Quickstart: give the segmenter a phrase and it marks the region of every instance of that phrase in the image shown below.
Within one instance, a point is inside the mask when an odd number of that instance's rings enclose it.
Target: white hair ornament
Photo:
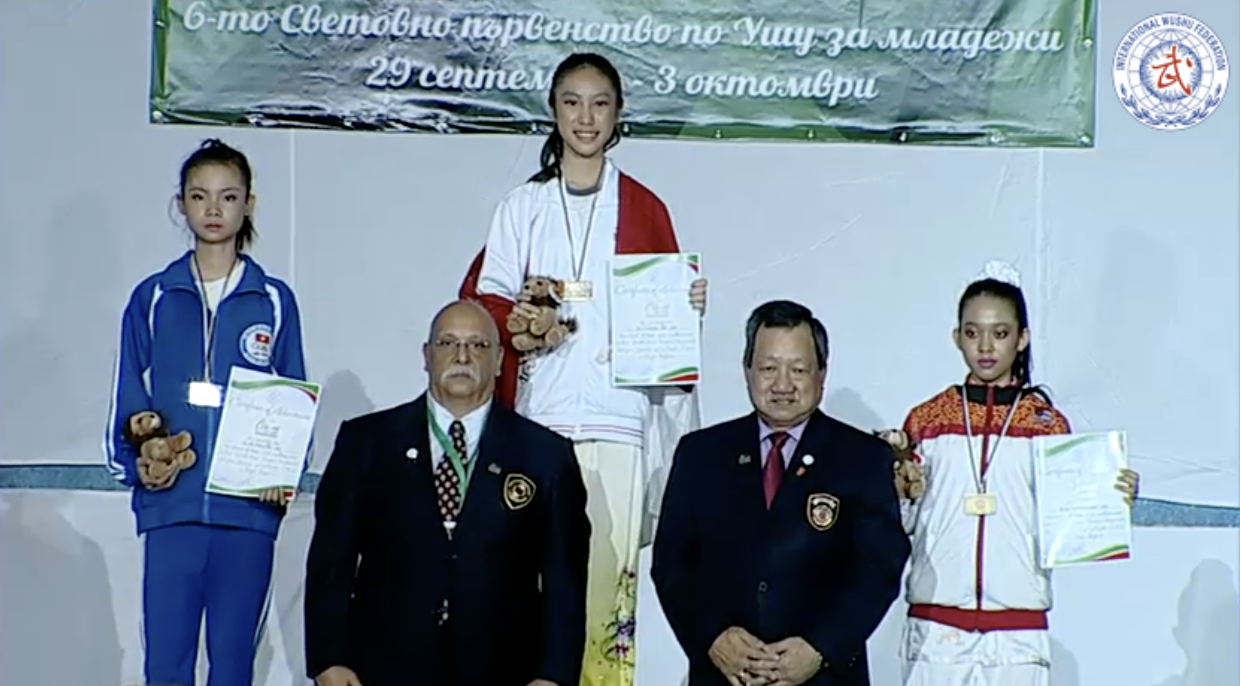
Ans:
[[[990,261],[985,266],[982,272],[975,280],[990,279],[1011,285],[1018,288],[1020,287],[1020,274],[1015,267],[1006,262],[1000,261]]]

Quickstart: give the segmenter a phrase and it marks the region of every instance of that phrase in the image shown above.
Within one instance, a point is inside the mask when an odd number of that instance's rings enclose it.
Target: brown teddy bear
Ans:
[[[924,469],[914,457],[915,446],[903,431],[892,431],[877,431],[873,433],[888,443],[895,458],[893,466],[896,488],[899,495],[912,500],[919,498],[924,494],[926,487]]]
[[[130,416],[124,431],[125,439],[138,450],[137,466],[142,483],[166,483],[162,487],[170,487],[181,470],[190,468],[196,461],[196,453],[191,448],[192,438],[189,432],[184,431],[171,436],[158,413],[151,411],[142,411]]]
[[[514,349],[524,353],[553,348],[558,345],[569,335],[576,331],[577,323],[575,319],[559,317],[559,310],[562,300],[561,295],[563,286],[561,282],[546,276],[531,276],[526,279],[521,291],[516,298],[516,302],[530,304],[538,310],[538,315],[531,320],[513,313],[509,315],[506,324],[508,331],[513,334],[512,341]]]

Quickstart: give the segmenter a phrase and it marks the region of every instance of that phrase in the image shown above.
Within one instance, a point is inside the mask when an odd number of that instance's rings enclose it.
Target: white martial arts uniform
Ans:
[[[562,315],[576,320],[576,331],[551,353],[526,358],[521,365],[515,410],[574,441],[587,488],[593,533],[589,585],[587,647],[582,676],[582,686],[632,686],[634,671],[638,549],[652,534],[673,452],[680,437],[700,425],[696,392],[677,388],[615,388],[611,382],[608,281],[611,257],[617,253],[623,231],[637,237],[634,246],[653,233],[646,244],[666,243],[672,227],[660,200],[627,178],[611,163],[606,162],[600,187],[591,194],[572,193],[558,180],[525,183],[507,195],[496,212],[477,279],[477,294],[514,300],[527,277],[537,275],[565,281],[587,281],[593,285],[593,298],[562,303]],[[624,202],[632,208],[625,217]]]

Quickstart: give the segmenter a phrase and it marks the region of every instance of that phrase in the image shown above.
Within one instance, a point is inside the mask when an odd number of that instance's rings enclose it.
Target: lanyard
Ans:
[[[473,450],[473,454],[467,459],[459,454],[448,437],[438,423],[434,415],[433,409],[429,403],[427,405],[428,423],[434,436],[444,452],[445,457],[450,463],[457,475],[460,486],[462,501],[475,465],[478,451],[477,447]]]
[[[994,442],[988,455],[983,455],[984,462],[979,466],[974,452],[970,410],[967,395],[967,386],[961,386],[961,394],[967,443],[971,465],[973,470],[978,493],[985,493],[985,479],[986,473],[996,454],[1000,443],[1006,434],[1013,419],[1022,397],[1019,391],[1015,398],[999,433]]]
[[[583,247],[579,259],[572,231],[572,225],[567,204],[566,191],[566,182],[561,173],[559,188],[566,229],[570,250],[570,259],[572,263],[574,281],[580,281],[584,270],[589,243],[592,233],[592,228],[595,217],[595,209],[598,197],[602,194],[604,180],[600,180],[598,188],[593,194],[588,221],[584,237]]]
[[[239,260],[235,259],[229,269],[220,291],[220,300],[216,304],[215,312],[208,308],[206,286],[196,254],[194,255],[194,263],[197,279],[196,283],[202,304],[205,336],[204,341],[204,368],[203,381],[211,383],[211,356],[216,322],[219,310],[225,297],[232,274]]]

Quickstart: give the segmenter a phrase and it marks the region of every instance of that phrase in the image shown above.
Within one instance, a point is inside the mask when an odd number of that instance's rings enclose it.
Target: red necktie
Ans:
[[[770,435],[771,447],[766,458],[763,474],[763,482],[767,508],[770,508],[781,482],[784,470],[784,462],[782,449],[789,436],[784,432],[775,432]]]

